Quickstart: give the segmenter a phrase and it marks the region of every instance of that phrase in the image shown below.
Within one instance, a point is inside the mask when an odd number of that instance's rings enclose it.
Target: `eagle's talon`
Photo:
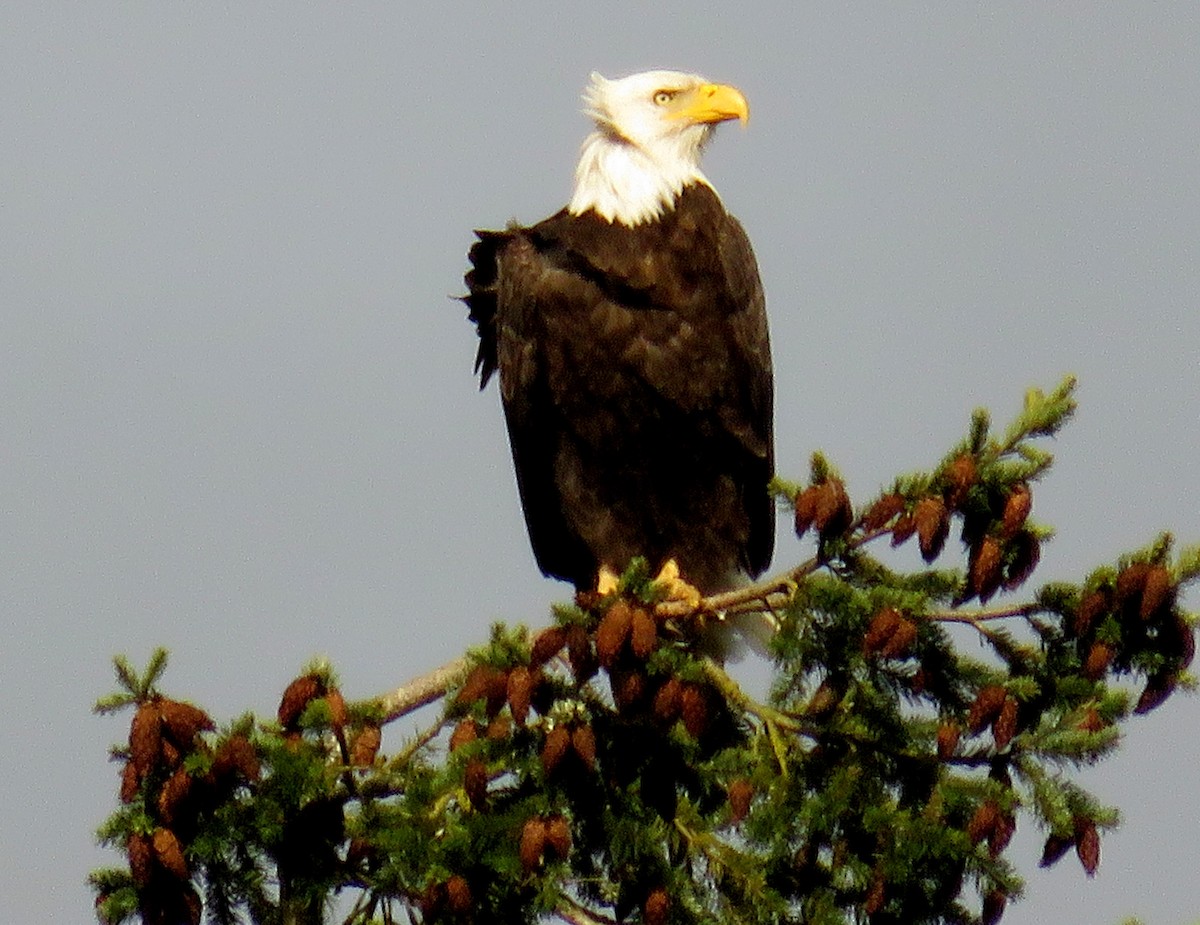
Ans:
[[[654,580],[655,584],[663,588],[666,592],[665,600],[672,602],[681,602],[692,608],[698,607],[702,599],[700,591],[681,577],[677,562],[673,558],[667,560]]]
[[[596,588],[597,594],[602,597],[619,591],[620,576],[606,565],[600,567],[597,578]]]

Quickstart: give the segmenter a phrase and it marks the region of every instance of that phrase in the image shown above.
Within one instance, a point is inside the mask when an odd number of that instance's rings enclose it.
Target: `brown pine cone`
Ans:
[[[536,681],[534,676],[526,666],[517,666],[510,671],[507,678],[506,692],[511,714],[517,725],[524,725],[529,712],[533,691]]]
[[[1011,538],[1024,526],[1032,507],[1032,493],[1027,483],[1022,482],[1015,486],[1012,492],[1006,500],[1002,517],[1001,528],[1001,535],[1005,538]]]
[[[545,821],[545,843],[558,859],[565,859],[569,854],[572,842],[571,830],[566,818],[560,815],[556,815]]]
[[[1100,862],[1100,840],[1098,831],[1094,821],[1087,819],[1076,819],[1075,826],[1075,843],[1077,855],[1088,877],[1094,877]]]
[[[596,739],[594,731],[590,725],[582,724],[575,727],[571,734],[571,743],[572,749],[578,758],[589,771],[594,769],[596,757]]]
[[[754,788],[750,781],[744,778],[738,778],[731,782],[728,788],[728,799],[731,810],[731,822],[736,823],[741,822],[748,814],[754,794]]]
[[[595,635],[595,648],[597,658],[601,666],[610,669],[615,663],[630,635],[633,619],[633,610],[627,601],[618,598],[609,608],[600,622]]]
[[[978,470],[974,458],[968,454],[963,454],[956,458],[946,469],[944,473],[947,485],[945,494],[947,503],[951,509],[959,509],[966,499],[971,489],[978,481]]]
[[[970,709],[967,722],[968,728],[972,735],[979,733],[984,728],[992,723],[999,714],[1007,697],[1007,692],[1005,688],[999,685],[989,685],[980,689]]]
[[[458,723],[452,733],[449,742],[449,750],[452,752],[479,738],[480,730],[478,722],[471,718],[466,718]]]
[[[190,873],[183,851],[183,847],[176,835],[170,829],[163,827],[155,828],[152,841],[155,857],[159,867],[178,879],[185,880],[189,879]]]
[[[659,721],[665,724],[673,723],[678,717],[680,713],[682,700],[682,683],[675,677],[670,677],[659,688],[654,697],[652,709],[655,716]]]
[[[664,888],[659,887],[652,891],[647,897],[643,904],[643,922],[647,925],[663,925],[667,922],[671,904],[669,896]]]
[[[944,761],[953,756],[957,748],[961,734],[961,727],[955,721],[946,721],[939,726],[937,737],[937,750],[939,759]]]
[[[467,763],[464,770],[464,789],[473,807],[480,811],[486,807],[487,799],[488,775],[486,767],[482,760],[478,758],[471,758]]]
[[[130,763],[134,768],[139,781],[155,766],[160,754],[162,735],[162,718],[156,701],[146,701],[139,706],[131,722],[129,742],[130,748]]]
[[[707,729],[710,717],[710,707],[708,695],[706,689],[701,685],[688,682],[683,685],[681,693],[681,715],[684,726],[688,733],[696,738],[700,738]]]
[[[634,656],[643,661],[648,658],[654,652],[658,645],[658,629],[653,617],[644,608],[638,608],[633,611],[630,638],[630,648]]]
[[[324,687],[319,677],[310,674],[298,677],[292,681],[284,691],[277,713],[280,725],[286,730],[294,730],[297,726],[300,718],[310,701],[322,695]]]
[[[370,767],[374,762],[382,742],[382,732],[380,726],[373,724],[366,724],[359,729],[353,740],[350,750],[350,762],[352,766],[363,768]]]
[[[566,754],[572,743],[572,736],[567,727],[562,725],[557,725],[547,733],[541,754],[541,759],[543,767],[547,774],[552,774],[559,765]]]
[[[190,750],[198,732],[215,729],[215,723],[204,711],[190,704],[163,697],[159,704],[164,730],[181,749]]]
[[[933,561],[940,555],[949,533],[950,525],[949,513],[945,503],[940,497],[925,497],[918,502],[913,512],[921,555],[927,563]]]
[[[993,738],[997,749],[1002,750],[1008,746],[1016,732],[1019,706],[1018,702],[1013,696],[1007,695],[998,714],[992,724]]]
[[[455,874],[448,879],[445,885],[445,896],[447,906],[454,915],[463,916],[470,912],[473,906],[473,897],[469,883],[463,876]]]
[[[546,825],[542,819],[535,817],[527,820],[524,824],[521,832],[518,851],[523,871],[527,874],[538,868],[542,861],[546,840]]]
[[[566,646],[567,632],[564,627],[556,625],[543,629],[535,638],[530,656],[531,668],[539,668],[556,656]]]
[[[904,511],[906,504],[905,499],[901,495],[893,493],[881,497],[862,515],[862,527],[869,532],[873,532],[885,526]]]

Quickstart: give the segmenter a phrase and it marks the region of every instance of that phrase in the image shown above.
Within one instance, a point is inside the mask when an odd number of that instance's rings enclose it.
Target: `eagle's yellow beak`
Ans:
[[[702,84],[694,90],[690,91],[672,115],[676,118],[686,120],[693,123],[717,123],[738,118],[744,125],[749,119],[749,107],[744,95],[737,89],[731,86],[718,84]]]

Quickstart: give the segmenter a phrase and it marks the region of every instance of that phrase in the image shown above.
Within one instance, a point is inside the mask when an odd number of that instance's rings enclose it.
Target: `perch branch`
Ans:
[[[711,595],[695,603],[677,600],[660,602],[655,609],[660,616],[682,618],[703,614],[731,614],[764,610],[772,612],[788,605],[794,596],[797,584],[826,563],[818,557],[813,557],[792,568],[762,581],[729,591]],[[391,722],[442,697],[469,664],[465,658],[458,658],[402,685],[376,700],[384,714],[383,723]],[[979,627],[984,621],[1015,616],[1026,616],[1036,610],[1035,605],[1026,604],[1019,607],[974,613],[940,612],[928,615],[928,619],[944,622],[965,622]],[[858,548],[888,533],[888,529],[878,529],[855,536],[850,545]]]

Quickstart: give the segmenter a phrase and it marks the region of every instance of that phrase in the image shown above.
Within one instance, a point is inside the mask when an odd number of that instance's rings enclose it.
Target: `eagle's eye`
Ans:
[[[676,95],[677,91],[665,90],[660,90],[655,93],[653,98],[655,103],[660,106],[669,104],[673,100]]]

